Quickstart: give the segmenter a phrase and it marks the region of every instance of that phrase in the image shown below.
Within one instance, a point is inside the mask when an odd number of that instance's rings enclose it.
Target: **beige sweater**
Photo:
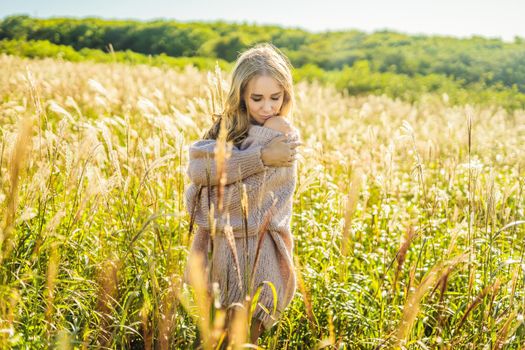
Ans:
[[[265,215],[275,201],[275,207],[270,210],[272,214],[268,229],[278,231],[286,236],[290,236],[290,222],[292,211],[292,199],[296,183],[296,162],[290,167],[269,167],[264,165],[261,159],[261,149],[275,137],[284,133],[263,126],[251,125],[247,137],[238,148],[234,146],[225,167],[226,175],[226,185],[224,189],[223,216],[219,217],[217,210],[217,183],[214,150],[217,140],[200,140],[192,144],[189,149],[189,162],[187,173],[191,182],[185,193],[185,202],[186,208],[191,215],[200,185],[203,186],[200,198],[196,205],[195,212],[195,223],[202,229],[209,231],[208,204],[214,203],[216,224],[216,233],[221,234],[228,219],[226,213],[229,213],[229,221],[235,237],[244,237],[246,230],[241,210],[242,184],[246,186],[248,202],[247,236],[256,235]],[[290,135],[290,140],[299,140],[298,131]],[[210,188],[207,187],[207,168],[210,174]],[[208,203],[208,193],[211,201]]]
[[[257,265],[257,272],[252,283],[257,286],[264,280],[270,280],[277,289],[278,301],[277,311],[279,315],[292,300],[296,289],[296,275],[293,260],[293,239],[290,229],[290,222],[292,211],[292,199],[296,183],[296,162],[290,167],[266,167],[261,160],[261,148],[275,137],[284,134],[275,130],[253,124],[249,129],[248,136],[238,148],[233,147],[231,156],[226,163],[227,182],[224,194],[224,213],[229,213],[229,220],[234,232],[238,256],[244,253],[244,228],[240,201],[242,197],[241,187],[236,182],[246,185],[248,208],[247,228],[248,234],[248,255],[252,265],[258,239],[257,234],[266,213],[271,214],[266,237],[260,252],[261,259]],[[210,203],[217,207],[217,184],[214,157],[215,140],[200,140],[191,145],[189,152],[190,159],[187,172],[191,182],[185,193],[185,205],[190,214],[195,202],[195,222],[198,226],[192,245],[190,254],[199,253],[203,255],[205,265],[208,266],[208,252],[210,248],[210,232],[208,222],[208,190],[210,194]],[[215,210],[217,234],[213,257],[215,267],[209,276],[211,282],[219,282],[221,293],[221,304],[226,305],[242,301],[247,291],[235,282],[232,262],[222,228],[228,219],[219,217]],[[277,321],[257,306],[253,316],[261,319],[267,330]],[[259,299],[268,309],[272,309],[273,295],[266,286],[262,291]],[[242,257],[238,261],[242,277],[247,266]],[[187,264],[184,274],[184,280],[187,284],[191,266]],[[211,187],[206,186],[206,168],[210,171]],[[290,140],[299,140],[299,134],[296,132],[291,135]],[[200,186],[203,185],[200,200],[195,199]]]

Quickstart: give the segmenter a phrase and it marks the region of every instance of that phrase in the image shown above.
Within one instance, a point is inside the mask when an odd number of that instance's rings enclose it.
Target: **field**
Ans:
[[[414,105],[382,96],[348,96],[328,86],[311,83],[296,84],[297,107],[292,120],[302,134],[292,225],[299,290],[278,324],[261,338],[258,346],[269,349],[302,348],[519,349],[525,347],[525,225],[525,157],[525,111],[507,112],[500,107],[451,106],[446,95],[427,95]],[[183,193],[187,184],[187,147],[206,130],[218,105],[209,92],[217,89],[217,75],[189,68],[179,71],[142,65],[75,63],[52,59],[32,60],[2,54],[0,64],[0,348],[189,348],[198,337],[218,337],[215,327],[198,320],[197,296],[180,281],[192,236],[188,234],[189,216],[184,207]]]

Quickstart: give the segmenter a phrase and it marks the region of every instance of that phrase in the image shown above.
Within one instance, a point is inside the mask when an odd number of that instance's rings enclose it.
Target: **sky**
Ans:
[[[91,16],[110,19],[123,19],[148,20],[164,18],[186,22],[223,20],[237,23],[276,24],[285,27],[300,28],[315,32],[329,30],[347,30],[354,29],[369,32],[386,29],[408,34],[443,35],[459,37],[468,37],[475,35],[512,41],[516,35],[525,38],[525,0],[345,0],[260,0],[256,1],[226,0],[129,0],[125,1],[119,0],[0,0],[0,18],[15,14],[27,14],[33,17],[46,18],[59,16],[75,17],[79,18]]]

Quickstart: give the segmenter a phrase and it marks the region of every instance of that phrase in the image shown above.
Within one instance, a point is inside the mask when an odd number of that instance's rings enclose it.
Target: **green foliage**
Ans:
[[[408,35],[389,31],[380,31],[368,34],[356,30],[348,31],[313,33],[298,29],[286,29],[276,26],[265,26],[229,23],[220,21],[206,23],[196,22],[186,23],[164,20],[145,22],[91,18],[78,19],[64,18],[38,19],[23,15],[5,17],[0,23],[0,39],[47,40],[55,44],[71,46],[78,50],[85,48],[104,50],[111,44],[116,52],[128,50],[140,53],[155,55],[163,53],[169,56],[202,56],[234,61],[239,52],[258,42],[272,42],[285,51],[297,68],[312,63],[325,70],[340,70],[347,66],[351,67],[358,61],[367,60],[371,71],[383,73],[389,72],[411,76],[434,74],[444,75],[468,84],[480,83],[492,86],[499,84],[511,88],[515,85],[520,92],[525,92],[525,65],[521,64],[525,58],[525,42],[518,36],[512,44],[495,38],[484,38],[477,36],[467,39],[439,36]]]
[[[397,72],[393,69],[385,72],[374,71],[369,60],[358,60],[351,66],[345,66],[340,70],[331,70],[327,71],[312,63],[308,63],[293,70],[295,81],[318,81],[324,84],[334,84],[339,90],[344,91],[352,95],[383,94],[393,98],[398,98],[412,102],[418,101],[426,94],[446,95],[449,102],[455,105],[473,104],[486,105],[498,105],[508,110],[525,109],[525,94],[521,92],[516,84],[509,88],[500,83],[491,85],[479,82],[468,83],[456,80],[443,74],[429,73],[425,75],[411,75]],[[100,50],[84,48],[78,51],[67,45],[55,45],[48,41],[0,40],[0,52],[8,54],[33,58],[42,58],[46,57],[57,58],[76,62],[86,60],[98,62],[122,62],[134,64],[146,64],[156,66],[167,66],[180,69],[188,65],[192,65],[202,70],[213,70],[217,61],[223,70],[230,70],[232,65],[223,60],[205,57],[172,57],[162,53],[153,56],[140,54],[130,50],[107,53]],[[214,43],[213,47],[214,51],[217,46],[224,45],[223,54],[231,59],[234,54],[249,46],[247,37],[237,36],[237,38],[230,37]]]
[[[175,68],[183,68],[188,65],[192,65],[200,69],[204,69],[213,70],[217,61],[221,69],[228,70],[231,65],[222,59],[207,58],[205,57],[171,57],[163,53],[154,56],[137,53],[129,50],[110,53],[107,53],[100,50],[84,48],[78,51],[67,45],[56,45],[46,41],[0,40],[0,53],[33,58],[61,58],[65,60],[75,62],[87,60],[98,62],[118,62],[134,64],[146,64],[156,66],[167,66]]]
[[[125,62],[137,64],[164,65],[180,68],[190,64],[202,69],[213,69],[217,58],[222,69],[230,67],[225,61],[233,62],[239,53],[258,42],[272,42],[286,53],[296,68],[294,74],[296,80],[317,81],[333,84],[351,94],[382,94],[414,102],[427,93],[446,94],[452,104],[488,104],[500,105],[510,110],[525,107],[525,44],[518,36],[513,43],[506,43],[498,39],[488,39],[475,36],[469,39],[432,36],[414,36],[386,31],[368,34],[354,30],[333,32],[313,33],[298,29],[286,29],[276,26],[262,26],[226,23],[221,21],[208,23],[182,23],[164,20],[145,22],[100,19],[96,18],[75,19],[67,18],[38,19],[23,15],[5,17],[0,24],[0,52],[33,58],[42,57],[59,57],[71,61],[91,60],[99,62]],[[115,53],[107,53],[111,46]]]

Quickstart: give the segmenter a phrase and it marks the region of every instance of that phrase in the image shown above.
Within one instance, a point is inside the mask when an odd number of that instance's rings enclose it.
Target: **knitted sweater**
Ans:
[[[224,227],[229,221],[235,237],[243,237],[247,232],[248,236],[256,235],[267,212],[271,213],[268,229],[277,231],[284,237],[287,244],[291,249],[290,223],[292,208],[292,199],[296,183],[296,162],[290,167],[269,167],[264,165],[261,159],[261,149],[275,137],[284,133],[263,126],[251,125],[247,137],[238,148],[233,145],[230,157],[225,163],[226,181],[223,196],[223,217],[218,216],[217,191],[218,191],[214,150],[217,140],[200,140],[192,144],[189,149],[189,162],[187,173],[191,182],[185,193],[185,202],[186,208],[191,215],[197,196],[199,185],[203,186],[199,200],[196,204],[194,221],[202,229],[210,231],[208,216],[208,192],[210,200],[209,204],[213,203],[216,222],[216,234],[223,234]],[[247,228],[244,227],[244,221],[241,208],[242,190],[243,183],[246,187],[248,203]],[[290,140],[298,140],[300,134],[296,131],[290,135]],[[207,170],[210,175],[210,189],[207,185]]]
[[[252,124],[246,138],[239,147],[233,147],[231,155],[224,166],[227,176],[224,191],[223,213],[229,213],[229,217],[219,218],[216,209],[214,215],[217,235],[212,258],[214,267],[209,276],[211,282],[218,282],[220,287],[220,304],[226,306],[242,301],[247,291],[238,285],[234,266],[223,228],[228,219],[234,233],[237,255],[244,258],[238,260],[241,277],[247,268],[252,269],[254,265],[246,265],[244,253],[245,241],[242,237],[245,233],[241,207],[242,185],[246,186],[248,205],[248,216],[247,220],[249,264],[253,264],[255,252],[259,248],[257,234],[266,214],[270,214],[266,237],[262,243],[256,274],[252,282],[255,287],[266,281],[271,281],[277,291],[277,317],[292,300],[296,289],[296,275],[293,262],[293,238],[290,231],[290,221],[292,210],[292,199],[296,182],[296,162],[290,167],[268,167],[263,164],[261,158],[261,148],[275,137],[284,134],[276,130]],[[197,253],[203,254],[205,266],[209,266],[207,257],[210,247],[210,229],[208,223],[208,190],[211,203],[217,208],[217,183],[214,156],[215,140],[200,140],[190,146],[189,155],[190,159],[187,172],[191,182],[185,193],[185,205],[190,214],[196,202],[194,221],[198,226],[191,248],[190,255]],[[257,305],[253,315],[263,322],[265,329],[269,329],[276,320]],[[273,293],[266,287],[261,290],[259,300],[268,310],[272,309],[274,301]],[[189,283],[189,273],[191,266],[187,264],[184,274],[184,282]],[[207,188],[206,169],[210,174],[211,187]],[[300,135],[296,131],[289,139],[298,140]],[[201,184],[203,186],[199,201],[196,196]]]

